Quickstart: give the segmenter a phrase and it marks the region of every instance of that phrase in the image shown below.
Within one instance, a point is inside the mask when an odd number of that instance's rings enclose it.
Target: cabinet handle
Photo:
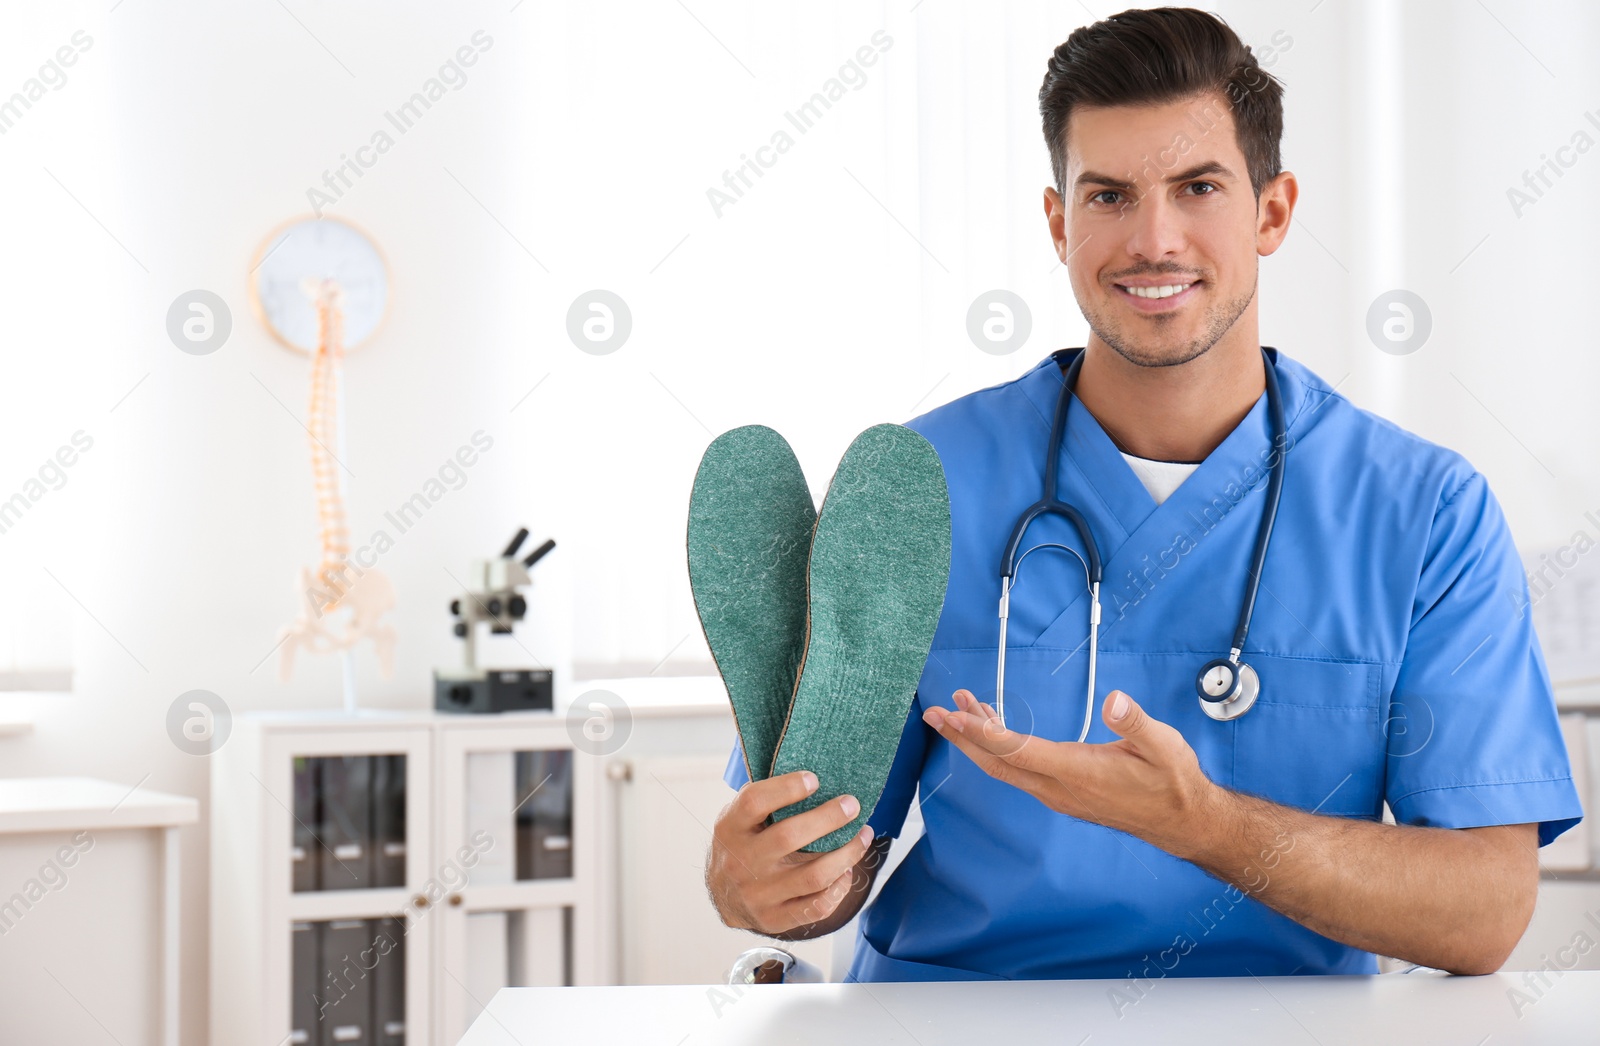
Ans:
[[[427,908],[429,906],[429,902],[427,896],[423,894],[418,894],[414,899],[414,903],[416,907],[423,909]]]
[[[456,893],[449,896],[449,904],[454,907],[459,907],[463,902],[462,894]]]
[[[631,782],[633,774],[633,769],[631,761],[624,759],[617,759],[607,762],[604,773],[607,779],[616,782]]]

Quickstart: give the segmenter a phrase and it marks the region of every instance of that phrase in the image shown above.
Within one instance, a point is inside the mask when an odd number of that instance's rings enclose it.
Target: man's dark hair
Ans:
[[[1252,188],[1258,200],[1263,187],[1281,171],[1282,83],[1260,67],[1253,53],[1221,18],[1196,8],[1132,9],[1076,30],[1053,52],[1038,96],[1056,189],[1066,199],[1066,134],[1069,115],[1074,108],[1158,105],[1220,90],[1231,106],[1237,142],[1247,162]]]

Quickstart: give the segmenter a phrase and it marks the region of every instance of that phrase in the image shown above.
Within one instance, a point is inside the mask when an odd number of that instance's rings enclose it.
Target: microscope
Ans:
[[[476,633],[479,623],[488,624],[491,634],[512,634],[514,624],[525,617],[528,602],[518,590],[530,584],[529,570],[556,546],[551,538],[520,560],[516,558],[530,531],[521,527],[499,558],[472,561],[467,575],[465,595],[450,602],[454,635],[464,640],[464,665],[460,670],[435,669],[435,709],[439,711],[475,713],[553,709],[552,672],[548,669],[484,669],[477,666]]]

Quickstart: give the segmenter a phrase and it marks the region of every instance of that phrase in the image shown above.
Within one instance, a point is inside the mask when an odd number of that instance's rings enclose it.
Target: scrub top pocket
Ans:
[[[1386,753],[1391,741],[1386,735],[1380,698],[1381,666],[1369,662],[1280,657],[1248,652],[1244,659],[1256,669],[1261,681],[1261,694],[1252,710],[1232,723],[1234,731],[1231,787],[1277,802],[1326,815],[1380,819],[1384,794]]]

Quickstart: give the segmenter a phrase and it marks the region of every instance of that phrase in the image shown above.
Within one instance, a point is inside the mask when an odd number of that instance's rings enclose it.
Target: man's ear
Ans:
[[[1064,264],[1066,249],[1065,242],[1066,236],[1064,227],[1065,209],[1061,196],[1054,187],[1046,186],[1043,193],[1043,203],[1048,227],[1056,255]]]
[[[1258,219],[1257,242],[1258,255],[1265,256],[1273,254],[1287,237],[1293,212],[1298,196],[1298,183],[1292,172],[1283,171],[1264,187],[1258,202]]]

